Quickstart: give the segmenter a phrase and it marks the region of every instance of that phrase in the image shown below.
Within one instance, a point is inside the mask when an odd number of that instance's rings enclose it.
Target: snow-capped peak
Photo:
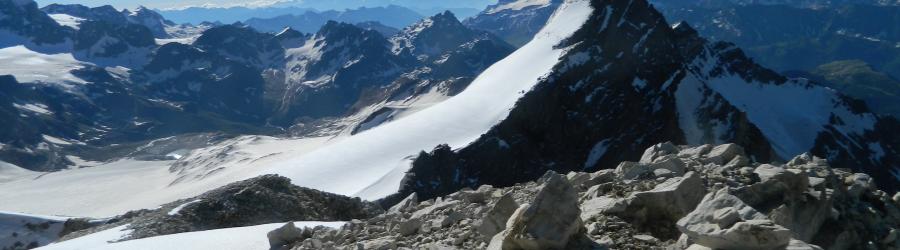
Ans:
[[[500,12],[508,10],[518,11],[526,8],[539,7],[543,7],[548,6],[552,4],[554,0],[500,0],[498,4],[491,7],[485,13],[491,14]]]

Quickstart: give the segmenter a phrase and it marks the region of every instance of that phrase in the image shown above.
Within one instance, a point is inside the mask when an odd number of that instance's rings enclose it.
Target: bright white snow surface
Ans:
[[[299,157],[295,160],[282,162],[266,172],[280,174],[291,178],[295,184],[337,193],[356,195],[366,199],[380,198],[396,192],[405,171],[409,168],[409,157],[423,150],[429,151],[439,144],[447,143],[454,148],[466,146],[507,116],[510,110],[523,93],[529,90],[557,64],[564,51],[554,47],[582,26],[592,11],[588,1],[571,1],[558,10],[535,39],[506,58],[488,68],[462,93],[422,111],[353,136],[324,148]]]
[[[410,157],[423,150],[429,151],[438,145],[446,143],[455,148],[466,146],[507,116],[517,100],[530,89],[557,64],[565,50],[555,46],[582,26],[592,11],[587,0],[572,0],[560,7],[544,29],[528,44],[486,70],[464,91],[458,95],[424,110],[355,135],[332,138],[314,138],[289,140],[257,137],[242,137],[192,152],[180,159],[170,171],[171,162],[143,162],[132,160],[123,160],[98,166],[58,172],[0,183],[0,201],[17,201],[13,202],[0,202],[0,210],[17,211],[41,214],[61,214],[75,216],[107,217],[142,208],[151,208],[180,199],[192,197],[233,182],[265,174],[277,174],[291,178],[294,184],[339,194],[359,196],[364,199],[377,199],[398,191],[401,179],[410,166]]]
[[[528,7],[535,6],[546,6],[551,4],[551,0],[520,0],[512,2],[506,4],[500,5],[489,11],[488,10],[488,14],[492,14],[506,10],[520,10]]]
[[[82,84],[87,82],[71,74],[70,71],[82,68],[83,63],[75,59],[70,53],[50,54],[45,54],[33,51],[22,45],[0,48],[0,75],[13,75],[20,82],[70,83],[75,83]]]
[[[79,26],[81,22],[85,20],[85,19],[73,16],[66,14],[49,14],[49,16],[61,25],[70,27],[75,29],[79,29]]]
[[[129,232],[123,226],[103,231],[67,241],[52,244],[37,249],[84,250],[119,249],[139,250],[184,249],[246,250],[265,250],[269,249],[267,233],[284,225],[286,223],[276,223],[255,226],[232,228],[184,233],[160,236],[114,243],[108,241],[115,241],[121,238]],[[345,222],[293,222],[298,227],[309,227],[324,226],[334,228],[342,226]]]
[[[0,161],[0,184],[21,178],[23,176],[27,176],[36,174],[36,172],[24,169],[15,165],[6,162]]]
[[[39,216],[24,214],[0,212],[0,248],[6,249],[13,246],[17,241],[23,245],[27,245],[33,242],[41,245],[45,245],[58,239],[58,234],[63,230],[63,223],[69,218],[52,216]],[[44,223],[48,223],[46,228],[39,227],[29,228],[29,224],[36,226]]]

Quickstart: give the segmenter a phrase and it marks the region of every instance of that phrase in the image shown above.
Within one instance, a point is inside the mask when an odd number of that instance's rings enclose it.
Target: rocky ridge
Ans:
[[[506,188],[482,186],[475,190],[467,189],[436,199],[419,200],[414,193],[381,214],[366,220],[354,220],[340,229],[312,228],[299,229],[289,224],[268,234],[273,249],[671,249],[892,249],[899,247],[900,194],[891,195],[875,188],[872,178],[867,175],[830,167],[825,160],[804,153],[785,164],[755,164],[739,145],[731,144],[689,147],[663,143],[647,149],[638,162],[622,162],[617,168],[590,173],[574,172],[564,175],[550,171],[537,181],[517,184]]]
[[[131,232],[121,240],[128,240],[181,233],[226,228],[249,226],[288,221],[345,221],[355,219],[369,218],[384,211],[378,205],[355,198],[347,197],[292,185],[290,179],[274,175],[266,175],[230,184],[195,197],[166,204],[157,209],[132,211],[113,218],[104,224],[67,235],[61,241],[67,240],[125,225]]]

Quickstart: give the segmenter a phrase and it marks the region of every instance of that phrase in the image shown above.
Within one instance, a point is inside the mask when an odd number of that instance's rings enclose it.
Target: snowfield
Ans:
[[[580,28],[592,12],[588,0],[572,0],[560,7],[542,31],[529,43],[485,71],[463,92],[431,107],[352,136],[294,139],[281,139],[257,136],[245,136],[191,152],[176,161],[145,162],[126,159],[97,166],[43,174],[32,173],[0,184],[0,201],[16,201],[12,202],[0,202],[0,210],[45,214],[56,214],[74,216],[107,217],[138,209],[151,208],[180,199],[192,197],[227,184],[265,174],[277,174],[291,178],[294,184],[340,194],[355,196],[370,200],[381,198],[398,191],[401,179],[410,166],[410,157],[424,150],[429,151],[439,144],[448,144],[455,149],[466,146],[507,116],[517,100],[536,85],[540,78],[550,73],[566,50],[555,46]]]
[[[257,136],[245,136],[226,141],[210,147],[197,150],[177,161],[142,161],[126,159],[94,166],[51,173],[32,172],[7,164],[0,167],[0,201],[18,201],[14,202],[0,202],[0,211],[7,211],[99,218],[115,216],[136,209],[151,209],[170,202],[199,195],[207,191],[238,181],[258,176],[261,169],[287,158],[306,153],[329,143],[329,138],[285,139]],[[190,167],[176,167],[184,164]]]
[[[255,226],[232,228],[184,233],[146,238],[142,239],[111,243],[109,242],[118,240],[129,233],[125,226],[118,227],[78,238],[45,246],[37,249],[51,250],[55,249],[66,250],[90,250],[113,249],[148,250],[171,249],[206,249],[229,250],[269,250],[269,243],[267,237],[267,233],[284,225],[286,223],[275,223]],[[293,222],[298,228],[322,226],[337,228],[346,223],[343,222]]]
[[[81,22],[85,21],[85,19],[83,18],[73,16],[66,14],[50,14],[47,16],[49,16],[53,19],[59,24],[61,25],[70,27],[74,29],[79,29],[79,26]]]
[[[547,6],[551,4],[551,0],[520,0],[512,2],[506,4],[500,5],[491,10],[486,13],[491,14],[500,12],[506,10],[519,10],[533,6]]]
[[[12,75],[20,82],[33,82],[56,83],[65,85],[74,83],[77,84],[83,84],[87,82],[71,74],[70,71],[83,68],[84,63],[76,60],[71,53],[49,54],[45,54],[30,50],[22,45],[0,48],[0,68],[0,75]]]

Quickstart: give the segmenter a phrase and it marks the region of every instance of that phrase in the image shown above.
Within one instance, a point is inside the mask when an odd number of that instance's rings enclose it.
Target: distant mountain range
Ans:
[[[324,23],[306,28],[310,33],[280,27],[277,32],[266,33],[242,24],[201,26],[177,25],[149,9],[118,11],[109,6],[90,8],[79,5],[51,5],[40,9],[32,2],[23,3],[0,1],[0,9],[7,18],[0,25],[0,31],[10,34],[0,49],[0,56],[54,60],[35,69],[15,63],[0,65],[4,92],[0,100],[5,120],[14,121],[0,137],[2,160],[33,170],[54,170],[76,165],[71,157],[102,160],[112,156],[109,144],[122,145],[169,136],[202,132],[218,132],[242,134],[359,132],[428,106],[434,102],[416,103],[417,96],[427,95],[433,100],[442,100],[459,92],[482,70],[512,52],[513,47],[488,33],[469,30],[449,11],[420,21],[418,14],[399,7],[371,8],[345,12],[325,12],[348,21],[387,18],[401,20],[393,25],[416,24],[402,31],[370,22],[356,25],[320,19]],[[303,128],[301,123],[329,124],[335,130]],[[386,108],[387,104],[395,102],[415,109]],[[404,9],[407,16],[395,14]]]
[[[401,6],[393,2],[388,2],[383,5],[368,4],[363,6],[350,5],[338,8],[326,8],[327,5],[280,5],[276,7],[252,8],[239,7],[223,8],[207,8],[195,7],[173,10],[157,10],[160,14],[177,23],[187,23],[198,24],[204,22],[214,22],[229,23],[240,22],[252,19],[269,19],[287,16],[303,16],[318,15],[324,18],[352,18],[365,20],[348,20],[353,22],[368,21],[377,21],[401,28],[411,23],[396,24],[393,20],[401,20],[405,17],[412,16],[418,16],[417,20],[425,16],[431,16],[448,10],[453,12],[462,18],[473,16],[479,13],[481,9],[462,7],[415,7],[411,5],[405,5]],[[383,14],[394,10],[397,17]],[[323,21],[331,20],[344,21],[337,19],[327,19]],[[378,17],[382,19],[371,19]]]
[[[325,24],[329,21],[334,21],[350,23],[377,22],[396,29],[400,29],[425,18],[418,13],[406,8],[394,5],[384,7],[364,8],[340,11],[326,11],[322,12],[308,11],[300,13],[282,15],[270,18],[249,18],[244,23],[262,32],[278,32],[287,27],[306,33],[313,33],[317,31]]]

